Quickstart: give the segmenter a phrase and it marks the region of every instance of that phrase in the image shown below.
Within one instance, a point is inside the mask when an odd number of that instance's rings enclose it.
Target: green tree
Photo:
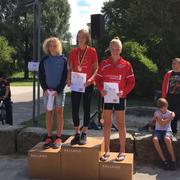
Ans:
[[[23,5],[22,7],[23,0],[2,0],[0,3],[0,34],[6,37],[10,43],[15,49],[17,53],[15,57],[18,63],[17,62],[16,70],[20,70],[24,69],[25,74],[25,78],[28,78],[28,73],[27,66],[28,60],[32,58],[32,51],[33,29],[33,8],[26,9]],[[46,38],[50,36],[56,36],[65,41],[70,41],[71,36],[68,31],[69,27],[69,23],[68,23],[70,15],[70,6],[67,0],[45,0],[47,1],[40,0],[41,8],[41,39],[42,41]]]
[[[132,65],[135,74],[136,82],[135,91],[134,91],[137,96],[150,96],[152,97],[154,93],[154,90],[157,89],[158,85],[158,75],[157,77],[158,70],[157,66],[152,62],[152,60],[147,57],[147,48],[144,46],[143,46],[136,42],[132,41],[129,41],[123,44],[123,54],[122,52],[123,57],[129,61]]]
[[[138,42],[147,46],[148,54],[147,54],[158,66],[161,76],[170,66],[170,59],[174,57],[179,56],[180,52],[179,46],[180,42],[180,38],[179,34],[180,30],[180,13],[180,0],[170,0],[172,1],[164,0],[117,0],[105,2],[102,11],[105,15],[107,31],[107,35],[112,38],[113,36],[118,35],[124,41],[134,40]]]
[[[42,39],[46,38],[50,36],[55,36],[59,37],[63,40],[69,40],[69,33],[68,31],[69,27],[70,9],[70,5],[69,5],[67,0],[47,0],[45,1],[41,0],[41,6],[42,16],[41,21]]]
[[[179,34],[180,30],[180,19],[178,18],[180,15],[180,1],[174,0],[170,1],[166,0],[158,0],[160,1],[152,0],[140,0],[130,4],[130,5],[126,12],[125,32],[131,40],[134,37],[135,40],[148,46],[148,54],[158,66],[162,75],[167,68],[169,68],[171,63],[170,59],[174,57],[179,56],[180,52],[179,46],[180,42],[180,38]]]
[[[0,72],[3,74],[7,76],[11,74],[11,72],[12,74],[11,69],[13,65],[12,57],[15,52],[15,50],[10,46],[9,46],[8,42],[5,37],[0,36],[0,64],[1,64],[0,68]]]

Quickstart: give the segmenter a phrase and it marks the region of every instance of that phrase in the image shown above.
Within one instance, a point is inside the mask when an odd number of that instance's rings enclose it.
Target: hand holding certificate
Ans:
[[[71,75],[71,89],[72,91],[81,92],[85,92],[86,75],[85,73],[72,72]]]
[[[104,89],[107,93],[104,97],[104,103],[119,103],[119,96],[116,94],[119,93],[119,88],[118,83],[114,83],[104,82]]]

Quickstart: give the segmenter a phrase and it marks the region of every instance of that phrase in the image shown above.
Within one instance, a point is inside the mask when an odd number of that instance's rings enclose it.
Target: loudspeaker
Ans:
[[[91,15],[91,38],[94,39],[101,39],[104,35],[105,25],[104,20],[104,16],[101,14],[95,14]]]

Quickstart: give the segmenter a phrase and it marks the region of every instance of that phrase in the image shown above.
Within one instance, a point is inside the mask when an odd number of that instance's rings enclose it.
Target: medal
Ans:
[[[85,49],[83,54],[81,58],[79,48],[78,51],[78,67],[77,68],[80,73],[82,71],[82,67],[81,66],[84,60],[85,56],[87,52],[88,47],[87,45],[86,49]]]
[[[79,64],[78,66],[78,71],[81,72],[82,70],[82,68]]]

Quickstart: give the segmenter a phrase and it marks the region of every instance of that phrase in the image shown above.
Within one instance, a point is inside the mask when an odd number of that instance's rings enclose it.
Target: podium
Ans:
[[[116,157],[117,157],[118,153],[110,153],[110,157],[108,161],[104,162],[100,161],[99,164],[99,179],[102,180],[132,180],[133,178],[133,158],[134,158],[132,153],[126,153],[125,159],[122,161],[115,161]]]
[[[41,178],[57,179],[61,179],[61,152],[60,154],[61,149],[53,149],[51,148],[47,149],[43,149],[43,146],[44,142],[40,142],[30,150],[29,149],[28,156],[28,161],[29,173],[30,177]]]
[[[132,153],[126,153],[125,160],[121,161],[115,161],[116,157],[117,157],[118,153],[110,153],[110,158],[105,162],[99,161],[100,157],[104,154],[104,139],[101,137],[87,137],[87,145],[75,145],[71,146],[70,143],[73,137],[70,137],[64,142],[62,147],[58,149],[53,149],[51,148],[47,149],[43,149],[44,142],[39,143],[28,152],[28,163],[29,173],[30,177],[37,178],[53,179],[64,180],[70,180],[74,179],[83,180],[132,180],[133,174],[133,168],[134,158]]]
[[[71,146],[70,143],[73,137],[70,137],[63,145],[61,151],[62,179],[65,180],[70,180],[74,179],[83,180],[98,180],[99,178],[99,159],[100,157],[104,151],[104,143],[103,138],[93,137],[88,137],[87,140],[87,144],[85,145],[75,145]]]

